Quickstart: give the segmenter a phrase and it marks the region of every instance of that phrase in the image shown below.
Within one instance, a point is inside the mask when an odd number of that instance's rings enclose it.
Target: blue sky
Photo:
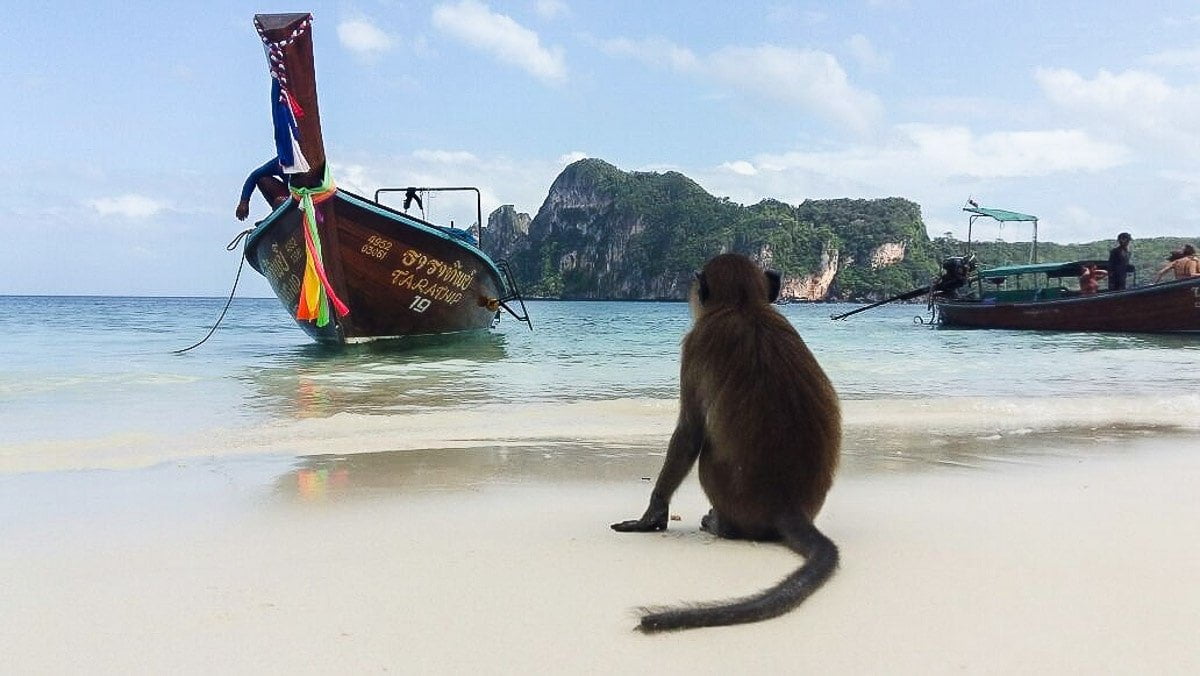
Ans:
[[[748,204],[770,196],[794,203],[810,198],[903,196],[920,203],[930,234],[965,233],[964,200],[1039,215],[1042,240],[1069,242],[1111,238],[1122,229],[1140,235],[1200,236],[1200,5],[1190,2],[925,2],[898,0],[790,2],[483,0],[315,2],[306,6],[215,1],[191,6],[168,2],[72,3],[49,1],[6,5],[0,31],[0,176],[6,186],[0,217],[6,252],[0,294],[225,295],[238,262],[223,246],[245,226],[232,216],[243,176],[273,153],[268,102],[269,74],[251,19],[254,12],[311,11],[327,154],[338,184],[359,192],[402,185],[479,185],[487,211],[504,203],[534,215],[559,170],[581,156],[599,157],[625,170],[680,170],[714,194]],[[241,295],[271,295],[252,271],[244,280]],[[1012,225],[988,236],[1022,240],[1028,233]],[[261,218],[266,208],[256,196],[251,218]]]

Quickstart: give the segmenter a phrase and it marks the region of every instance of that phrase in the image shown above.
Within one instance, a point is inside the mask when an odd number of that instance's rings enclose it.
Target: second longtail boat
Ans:
[[[489,329],[499,320],[502,309],[529,325],[528,313],[504,261],[492,261],[470,231],[434,224],[379,203],[380,189],[372,200],[337,188],[325,157],[316,92],[310,14],[256,15],[254,21],[265,48],[272,78],[272,111],[278,162],[286,178],[289,197],[280,185],[279,205],[248,235],[244,249],[247,262],[267,279],[279,299],[306,333],[318,342],[340,344]],[[411,188],[401,188],[411,200],[435,190],[473,191],[480,237],[482,233],[482,212],[479,191],[474,188]]]
[[[1008,210],[985,208],[973,204],[962,209],[970,214],[967,245],[970,251],[974,222],[982,217],[1000,222],[1032,222],[1033,232],[1028,263],[983,267],[977,265],[973,253],[952,260],[966,261],[967,269],[952,278],[961,283],[943,284],[947,291],[932,295],[931,304],[941,326],[952,327],[1029,330],[1161,333],[1200,333],[1200,277],[1138,287],[1135,276],[1128,286],[1121,284],[1118,290],[1103,290],[1095,280],[1113,273],[1105,260],[1082,260],[1039,263],[1037,252],[1038,217]],[[946,281],[953,267],[947,264],[941,282]]]

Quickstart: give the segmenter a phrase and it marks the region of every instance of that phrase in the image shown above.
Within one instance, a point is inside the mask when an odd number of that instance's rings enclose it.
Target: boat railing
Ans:
[[[996,302],[1015,302],[1049,300],[1079,296],[1081,291],[1076,280],[1086,266],[1093,265],[1101,269],[1107,269],[1107,261],[1083,260],[1056,264],[1053,268],[1015,272],[1002,272],[998,269],[984,269],[973,279],[975,298],[992,300]],[[1136,269],[1130,269],[1127,289],[1138,287]],[[1108,293],[1107,289],[1102,287],[1097,293]],[[1068,285],[1062,280],[1074,280]]]
[[[482,233],[483,229],[481,193],[478,188],[469,186],[447,187],[420,187],[411,186],[402,188],[396,187],[379,188],[375,191],[374,200],[376,204],[382,204],[380,198],[383,193],[405,192],[404,208],[406,212],[415,200],[422,213],[422,220],[425,220],[424,216],[425,210],[421,194],[433,192],[473,192],[475,196],[477,234],[476,239],[477,246],[482,249]],[[447,226],[435,226],[444,228]]]

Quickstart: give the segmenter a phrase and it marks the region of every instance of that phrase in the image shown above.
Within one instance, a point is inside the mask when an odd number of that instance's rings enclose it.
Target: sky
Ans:
[[[906,197],[920,204],[929,235],[966,235],[965,201],[1038,215],[1040,240],[1068,243],[1109,239],[1125,229],[1136,237],[1200,235],[1200,6],[1194,2],[847,0],[843,2],[484,0],[312,2],[306,5],[215,0],[197,5],[158,1],[6,3],[0,14],[0,175],[6,188],[0,208],[5,263],[0,268],[0,294],[226,296],[240,261],[225,245],[247,226],[232,216],[244,176],[273,154],[267,62],[251,21],[254,13],[312,11],[322,129],[334,179],[341,187],[370,195],[378,186],[473,185],[482,189],[485,214],[505,203],[534,216],[562,167],[582,157],[598,157],[626,171],[682,171],[711,193],[747,205],[768,197],[796,204],[806,199]],[[984,239],[1028,240],[1027,226],[1013,224],[974,233]],[[271,296],[265,281],[247,268],[238,295]],[[430,205],[432,220],[451,218],[449,202]],[[256,195],[250,219],[263,218],[267,207]]]

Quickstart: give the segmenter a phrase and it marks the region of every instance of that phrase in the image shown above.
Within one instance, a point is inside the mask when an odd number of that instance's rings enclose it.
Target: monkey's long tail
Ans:
[[[756,622],[781,615],[803,602],[831,576],[838,565],[839,555],[836,545],[808,521],[797,519],[780,524],[785,545],[806,558],[805,564],[774,586],[756,594],[726,602],[717,602],[671,609],[652,610],[642,617],[639,630],[648,633],[662,631]]]

